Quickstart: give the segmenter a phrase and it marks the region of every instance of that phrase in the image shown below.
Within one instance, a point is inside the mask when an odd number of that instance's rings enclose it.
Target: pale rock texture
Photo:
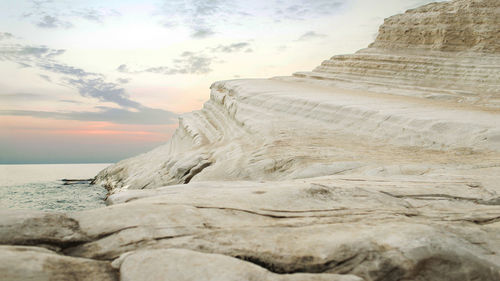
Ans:
[[[202,109],[182,116],[177,130],[169,143],[150,152],[121,162],[103,171],[97,176],[96,181],[108,187],[112,193],[122,189],[143,189],[194,181],[217,180],[277,180],[337,174],[376,174],[381,171],[386,174],[405,174],[408,166],[416,173],[432,173],[439,169],[460,170],[465,165],[489,164],[498,163],[500,144],[500,5],[498,0],[457,0],[455,1],[430,4],[387,19],[381,27],[376,41],[368,48],[351,55],[333,56],[311,72],[299,72],[290,77],[278,77],[271,79],[237,80],[217,82],[212,85],[210,99]]]
[[[324,274],[288,274],[284,275],[274,274],[258,266],[244,262],[240,260],[221,255],[211,254],[204,254],[186,250],[172,249],[170,250],[154,250],[138,251],[125,256],[124,260],[120,267],[122,280],[127,281],[143,280],[160,281],[158,280],[171,281],[204,280],[209,281],[230,281],[234,280],[249,281],[257,280],[264,281],[363,281],[358,277],[346,275]]]
[[[326,280],[350,280],[358,277],[364,280],[500,280],[500,197],[480,183],[463,177],[444,179],[426,176],[356,178],[345,176],[329,176],[317,178],[271,182],[197,182],[142,191],[138,190],[119,193],[108,198],[114,205],[104,208],[67,214],[64,220],[76,221],[76,227],[49,242],[44,240],[39,246],[56,249],[58,256],[64,255],[92,260],[112,261],[123,280],[148,272],[149,276],[163,276],[161,280],[205,280],[206,276],[230,280],[252,280],[253,276],[261,276],[259,280]],[[37,231],[29,238],[30,229],[28,225],[9,236],[17,244],[36,245]],[[74,237],[76,233],[85,237],[87,241],[67,243],[67,237]],[[211,262],[196,269],[185,269],[209,259],[219,261],[215,265]],[[52,217],[51,213],[34,212],[28,215],[35,218]],[[15,217],[24,211],[1,212],[2,217]],[[11,229],[20,223],[12,220],[1,225]],[[308,273],[300,278],[296,277],[296,273]],[[33,224],[33,228],[38,229],[44,226]],[[180,252],[170,249],[185,249]]]
[[[403,14],[393,16],[387,19],[381,27],[375,42],[370,46],[375,48],[398,49],[411,48],[429,50],[452,51],[468,51],[500,54],[500,31],[498,27],[500,23],[500,8],[497,0],[462,0],[456,1],[429,4],[415,9],[410,10]]]
[[[0,243],[14,245],[0,249],[7,257],[3,272],[19,272],[9,280],[23,280],[29,276],[50,274],[39,270],[42,263],[56,268],[70,259],[76,263],[85,262],[97,280],[118,277],[122,280],[343,280],[389,281],[432,280],[500,280],[500,57],[499,38],[500,0],[456,0],[427,5],[387,19],[381,27],[376,41],[368,48],[351,55],[334,56],[312,71],[270,79],[246,79],[217,82],[212,85],[210,99],[202,109],[182,116],[177,130],[168,143],[152,151],[121,162],[102,171],[94,180],[109,189],[108,207],[67,214],[0,210]],[[35,259],[25,265],[16,262],[26,257]],[[26,254],[15,254],[16,249],[26,249]],[[21,276],[19,268],[27,268]]]
[[[41,244],[52,245],[55,241],[59,244],[70,244],[90,240],[86,235],[79,231],[79,226],[78,222],[61,213],[54,213],[24,210],[20,212],[16,210],[2,210],[3,218],[0,222],[0,244],[20,244],[24,245]]]
[[[31,280],[36,281],[78,281],[82,280],[89,281],[114,281],[118,280],[116,272],[111,266],[109,262],[91,260],[87,259],[62,256],[46,249],[37,247],[13,246],[0,246],[0,280],[5,281]]]
[[[496,108],[500,107],[500,73],[497,68],[500,63],[500,8],[497,0],[464,0],[429,4],[386,19],[381,27],[374,43],[368,48],[351,55],[339,55],[325,61],[312,72],[295,73],[295,77],[311,80],[324,80],[343,87],[362,89],[378,92],[421,97],[434,100],[447,100]]]

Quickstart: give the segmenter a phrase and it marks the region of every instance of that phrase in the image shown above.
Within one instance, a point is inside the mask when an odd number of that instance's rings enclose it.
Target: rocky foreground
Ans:
[[[211,86],[211,97],[202,110],[185,115],[170,142],[150,152],[121,162],[101,172],[94,180],[110,190],[109,207],[73,213],[0,210],[0,280],[393,280],[500,280],[500,0],[458,0],[427,5],[387,19],[381,27],[376,41],[368,48],[351,55],[335,56],[311,72],[299,72],[290,77],[216,82]]]

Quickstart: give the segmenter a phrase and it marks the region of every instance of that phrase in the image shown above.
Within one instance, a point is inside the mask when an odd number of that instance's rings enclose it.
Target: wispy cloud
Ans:
[[[89,21],[95,21],[93,22],[103,23],[107,17],[120,16],[121,14],[117,11],[113,9],[94,8],[90,7],[92,8],[85,8],[81,10],[77,10],[73,11],[74,14],[83,18]]]
[[[76,88],[81,95],[85,97],[92,97],[104,102],[111,102],[123,107],[128,108],[133,108],[135,109],[143,107],[141,104],[130,99],[124,88],[121,88],[118,84],[110,82],[106,82],[103,78],[99,77],[93,78],[81,78],[83,77],[71,78],[66,77],[62,79],[64,83],[72,88]]]
[[[65,50],[59,49],[51,49],[45,46],[25,46],[18,44],[13,45],[0,45],[0,60],[14,61],[24,67],[33,67],[56,74],[61,74],[65,76],[60,79],[64,85],[77,90],[82,96],[95,98],[101,101],[112,102],[125,107],[138,108],[140,104],[131,100],[126,93],[125,90],[115,83],[105,81],[104,75],[98,73],[88,72],[83,69],[58,62],[55,58],[65,52]]]
[[[44,80],[76,90],[81,96],[96,99],[102,102],[109,102],[117,105],[121,108],[115,108],[98,106],[94,112],[54,112],[11,110],[3,110],[0,115],[27,115],[36,117],[47,118],[80,120],[95,121],[107,121],[117,123],[144,124],[156,124],[172,122],[176,114],[165,110],[147,107],[131,99],[127,91],[119,84],[126,82],[123,80],[118,83],[107,81],[103,74],[91,72],[58,61],[58,57],[66,51],[61,49],[52,49],[45,46],[39,46],[15,44],[0,44],[0,61],[10,61],[18,63],[21,67],[28,67],[51,73],[52,78],[43,72],[38,75]],[[207,71],[204,61],[197,61],[195,55],[185,54],[185,61],[179,62],[189,64],[193,68],[189,71]],[[23,95],[27,98],[34,98],[35,96]],[[58,77],[56,82],[53,76]],[[4,99],[9,97],[3,95]],[[23,96],[18,94],[18,98]]]
[[[197,39],[201,39],[209,37],[215,34],[215,32],[211,29],[207,27],[194,27],[192,32],[191,37]]]
[[[35,60],[47,60],[49,61],[55,57],[64,53],[66,51],[62,49],[51,49],[46,46],[20,45],[22,44],[0,44],[0,60],[9,60],[19,62],[32,62]]]
[[[248,42],[237,42],[239,43],[235,43],[227,45],[217,45],[219,46],[213,48],[209,48],[212,52],[216,52],[229,53],[239,52],[244,50],[246,52],[251,52],[252,50],[250,47],[251,44]]]
[[[57,56],[61,55],[65,53],[65,49],[51,49],[45,46],[22,46],[22,44],[18,50],[18,54],[21,56],[30,56],[35,57],[39,59],[45,58],[47,59],[51,59]]]
[[[52,82],[51,78],[47,75],[41,74],[39,74],[39,78],[40,77],[46,81],[48,82]]]
[[[14,37],[11,33],[7,32],[0,32],[0,40],[6,40],[14,38]]]
[[[58,101],[68,103],[75,104],[80,104],[83,102],[73,100],[63,99]]]
[[[7,102],[25,101],[29,101],[38,100],[36,101],[50,99],[50,97],[46,95],[31,93],[16,93],[12,94],[0,94],[0,101]]]
[[[233,1],[221,0],[164,0],[157,13],[163,17],[162,24],[166,27],[171,27],[180,25],[187,26],[192,30],[191,36],[194,38],[208,38],[216,33],[214,29],[215,24],[212,18],[228,12]]]
[[[66,51],[62,49],[52,49],[42,45],[42,46],[25,45],[17,44],[0,44],[0,61],[12,61],[18,63],[22,67],[30,67],[34,64],[41,63],[49,63],[54,61],[53,59],[58,56],[64,53]]]
[[[71,22],[62,20],[58,18],[54,15],[45,15],[40,18],[36,20],[35,24],[39,27],[44,28],[70,28],[74,26]]]
[[[168,28],[179,26],[188,26],[191,30],[191,36],[194,38],[206,38],[211,36],[217,34],[218,30],[229,25],[239,25],[246,19],[258,17],[264,17],[273,21],[294,20],[305,20],[318,17],[331,15],[339,11],[348,0],[311,0],[307,1],[299,0],[255,0],[250,2],[246,0],[164,0],[156,13],[161,16],[161,23]]]
[[[133,79],[129,78],[118,78],[116,79],[117,83],[124,84],[130,83],[129,82]]]
[[[122,64],[116,69],[118,72],[127,73],[132,73],[129,69],[129,68],[126,64]]]
[[[154,73],[166,75],[191,74],[197,75],[198,74],[206,74],[213,71],[212,66],[215,63],[220,63],[221,61],[212,54],[220,53],[253,52],[250,42],[238,42],[236,43],[225,45],[221,44],[215,47],[208,47],[200,51],[195,52],[189,51],[184,52],[171,62],[171,64],[167,66],[162,66],[148,67],[140,69],[132,69],[128,64],[123,64],[117,67],[118,72],[131,74],[146,73]]]
[[[173,60],[172,64],[169,66],[162,66],[150,67],[139,70],[131,70],[128,65],[124,64],[120,65],[117,69],[118,72],[127,73],[155,73],[167,75],[188,74],[204,74],[208,73],[212,71],[211,64],[214,62],[215,58],[206,55],[201,53],[183,52],[178,58]]]
[[[49,71],[55,73],[63,74],[80,77],[97,76],[102,77],[103,75],[101,74],[88,72],[80,68],[78,68],[68,65],[59,63],[49,62],[40,62],[36,65],[43,70]]]
[[[136,111],[131,111],[120,108],[114,108],[98,106],[95,111],[77,111],[65,112],[43,111],[19,110],[0,110],[0,115],[13,116],[29,116],[39,118],[43,118],[63,120],[96,121],[103,121],[118,124],[130,124],[153,125],[175,124],[177,122],[176,115],[168,111],[144,107],[140,110]]]
[[[308,31],[299,37],[296,41],[306,41],[314,39],[324,38],[328,36],[324,34],[320,34],[313,31]]]
[[[281,1],[283,0],[276,0],[276,7],[278,7],[275,12],[276,18],[280,19],[305,20],[309,18],[313,18],[319,16],[325,16],[337,13],[339,9],[343,6],[346,1],[344,0],[339,1],[325,0],[311,0],[307,1],[293,0]]]
[[[111,9],[92,7],[74,8],[74,3],[46,0],[30,0],[31,6],[29,10],[21,16],[21,17],[29,20],[38,27],[51,29],[62,28],[70,28],[75,26],[74,21],[78,19],[83,19],[88,21],[100,23],[104,22],[107,18],[121,15],[118,11]]]

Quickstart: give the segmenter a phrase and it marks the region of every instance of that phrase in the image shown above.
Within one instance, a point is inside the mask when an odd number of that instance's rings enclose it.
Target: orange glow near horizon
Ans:
[[[24,137],[29,136],[36,137],[37,135],[70,136],[84,136],[88,135],[97,136],[104,139],[108,137],[114,138],[117,136],[134,139],[140,137],[142,141],[151,142],[167,141],[171,136],[178,124],[160,125],[142,125],[116,124],[108,122],[92,121],[58,120],[37,118],[22,116],[2,116],[0,124],[7,132],[11,137],[20,136]]]
[[[2,132],[0,139],[0,164],[19,163],[107,163],[114,162],[145,152],[168,142],[178,124],[157,125],[117,124],[107,122],[92,122],[69,120],[60,120],[46,119],[22,116],[1,116],[0,121]]]

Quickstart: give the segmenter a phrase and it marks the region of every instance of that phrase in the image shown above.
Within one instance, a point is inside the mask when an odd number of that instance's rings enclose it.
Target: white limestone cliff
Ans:
[[[377,39],[370,47],[352,55],[335,56],[325,61],[312,72],[299,72],[290,77],[279,77],[272,79],[218,81],[212,85],[210,99],[201,110],[186,114],[179,119],[179,127],[170,141],[165,145],[145,154],[121,162],[100,173],[95,180],[108,187],[112,193],[122,189],[141,189],[202,180],[276,180],[327,175],[338,173],[375,174],[379,171],[405,170],[408,165],[429,174],[444,168],[425,155],[443,154],[441,160],[464,159],[462,164],[475,164],[462,156],[464,150],[491,158],[497,158],[500,150],[500,118],[498,112],[500,105],[500,22],[498,1],[469,0],[430,4],[387,19],[381,27]],[[416,151],[416,157],[408,157],[409,151]]]
[[[334,56],[312,71],[268,79],[220,81],[212,84],[210,99],[202,109],[182,116],[177,130],[168,143],[152,151],[121,162],[101,172],[94,180],[109,188],[108,207],[72,213],[0,210],[0,274],[1,280],[20,280],[36,277],[40,280],[277,280],[405,281],[416,280],[500,280],[500,20],[500,0],[457,0],[427,5],[387,19],[381,27],[376,41],[368,48],[351,55]]]

